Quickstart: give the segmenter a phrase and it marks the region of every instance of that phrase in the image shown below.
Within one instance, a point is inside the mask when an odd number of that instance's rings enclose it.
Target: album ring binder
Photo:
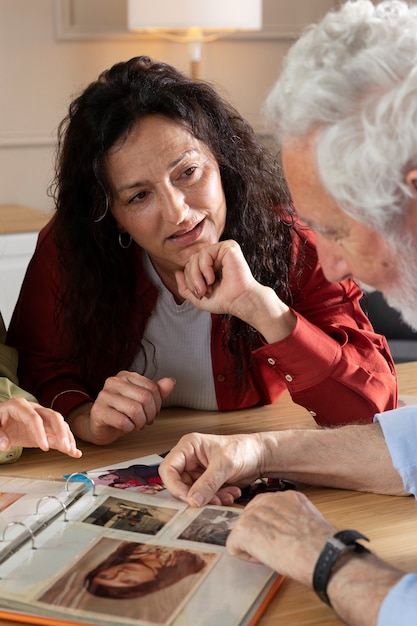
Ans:
[[[152,495],[100,485],[84,475],[71,474],[65,481],[15,477],[0,477],[0,618],[36,622],[40,617],[53,624],[73,624],[111,626],[206,626],[221,622],[233,626],[253,626],[282,581],[282,577],[263,565],[247,563],[229,555],[225,547],[226,538],[241,511],[235,507],[206,506],[196,510],[169,496],[166,490]]]

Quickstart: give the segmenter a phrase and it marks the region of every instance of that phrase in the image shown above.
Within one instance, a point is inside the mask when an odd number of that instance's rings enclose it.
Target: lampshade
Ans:
[[[192,78],[198,78],[201,53],[202,42],[211,41],[228,32],[247,30],[259,30],[262,25],[262,0],[128,0],[127,11],[128,28],[132,31],[146,31],[163,38],[187,43],[189,48],[191,74]]]
[[[204,31],[229,32],[240,30],[260,30],[262,22],[262,0],[128,0],[127,12],[128,26],[129,30],[160,29],[171,31],[176,30],[186,30],[190,28],[198,28]]]

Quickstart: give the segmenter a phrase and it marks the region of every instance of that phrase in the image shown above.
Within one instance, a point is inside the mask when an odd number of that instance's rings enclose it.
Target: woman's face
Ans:
[[[112,566],[102,570],[95,576],[93,582],[102,586],[122,588],[130,587],[140,585],[155,580],[157,576],[157,568],[153,567],[151,563],[147,564],[138,561],[136,562],[127,562]]]
[[[134,125],[126,139],[113,146],[108,153],[106,161],[106,173],[113,195],[112,212],[120,229],[129,233],[135,242],[148,253],[156,270],[168,288],[175,286],[174,272],[184,267],[191,255],[207,245],[218,242],[225,226],[226,214],[226,203],[217,162],[207,145],[195,138],[184,125],[160,115],[154,115],[144,118]]]

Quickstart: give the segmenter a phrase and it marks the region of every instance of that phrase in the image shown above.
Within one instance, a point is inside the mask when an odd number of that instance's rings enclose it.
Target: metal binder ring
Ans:
[[[41,502],[48,499],[54,499],[58,501],[62,508],[64,512],[64,521],[66,522],[68,521],[67,516],[67,508],[66,506],[57,496],[53,495],[45,495],[40,498],[37,503],[36,508],[35,514],[38,515],[39,513],[39,507]]]
[[[3,532],[2,537],[2,541],[5,541],[5,538],[7,529],[13,526],[18,525],[22,526],[27,530],[31,537],[32,543],[32,549],[36,549],[34,535],[32,529],[25,524],[25,523],[18,521],[13,521],[9,523],[8,523],[4,529]]]
[[[93,479],[86,474],[82,472],[75,472],[68,476],[65,486],[65,490],[69,492],[69,484],[74,477],[81,477],[83,482],[88,483],[91,485],[92,489],[92,495],[94,496],[98,495],[95,492],[95,484]]]

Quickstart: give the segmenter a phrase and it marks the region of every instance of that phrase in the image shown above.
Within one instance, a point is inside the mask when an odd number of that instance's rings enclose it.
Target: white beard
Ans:
[[[393,258],[397,259],[397,267],[400,278],[397,284],[385,290],[383,294],[389,305],[400,313],[403,321],[410,326],[413,330],[417,330],[417,242],[411,233],[404,236],[398,236],[392,239],[391,243]]]
[[[400,313],[402,321],[408,325],[415,331],[417,331],[417,244],[413,239],[412,235],[403,236],[405,235],[391,238],[391,245],[392,257],[397,259],[397,267],[399,276],[401,277],[397,284],[385,290],[381,293],[389,306]],[[356,281],[364,292],[371,293],[377,291],[373,286],[367,284],[362,281]]]

